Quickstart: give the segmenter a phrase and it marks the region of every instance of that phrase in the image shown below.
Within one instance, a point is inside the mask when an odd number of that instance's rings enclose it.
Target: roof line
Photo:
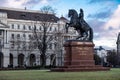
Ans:
[[[17,11],[26,12],[39,13],[44,13],[39,10],[31,10],[18,8],[12,8],[4,7],[0,7],[0,9],[7,10]],[[53,13],[49,13],[47,14],[51,14]]]

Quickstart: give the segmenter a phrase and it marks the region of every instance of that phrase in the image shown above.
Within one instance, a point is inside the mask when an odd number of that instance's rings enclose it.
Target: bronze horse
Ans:
[[[68,28],[70,27],[74,27],[76,31],[77,31],[79,35],[76,39],[85,40],[92,41],[93,39],[93,31],[91,27],[86,23],[84,19],[80,20],[77,13],[74,9],[70,9],[68,14],[69,15],[67,16],[71,18],[69,23],[66,23],[66,27],[65,25],[66,29],[66,32],[68,32]],[[81,9],[81,11],[82,11],[82,10]]]

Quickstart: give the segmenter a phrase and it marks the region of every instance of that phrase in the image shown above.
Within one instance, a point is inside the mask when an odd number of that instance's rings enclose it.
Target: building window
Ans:
[[[26,38],[26,36],[27,35],[23,34],[23,37]]]
[[[56,27],[55,26],[55,31],[57,31]]]
[[[13,50],[14,46],[14,43],[11,43],[11,47]]]
[[[23,26],[23,30],[25,30],[26,29],[24,24]]]
[[[41,31],[42,30],[41,27],[41,25],[39,29]]]
[[[29,39],[31,39],[31,35],[29,35]]]
[[[33,42],[34,46],[34,49],[37,49],[37,43],[35,42]]]
[[[31,30],[31,26],[29,26],[29,30]]]
[[[20,34],[17,34],[17,38],[20,39]]]
[[[36,25],[34,25],[34,29],[37,30]]]
[[[14,34],[11,34],[11,38],[14,39]]]
[[[2,35],[2,31],[0,29],[0,35]]]
[[[2,43],[0,38],[0,49],[2,46],[1,42]]]
[[[18,29],[20,29],[20,25],[18,23]]]
[[[12,29],[14,29],[14,24],[10,25],[12,26]]]
[[[19,16],[21,16],[21,18],[25,19],[26,15],[27,14],[23,13]]]
[[[52,49],[52,44],[53,43],[49,44],[49,49]]]
[[[58,47],[57,46],[57,43],[54,43],[54,48]]]

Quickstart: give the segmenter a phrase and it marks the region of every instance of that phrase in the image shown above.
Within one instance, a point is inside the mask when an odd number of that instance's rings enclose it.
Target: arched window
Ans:
[[[24,63],[24,55],[23,54],[19,54],[18,57],[18,65],[19,67],[23,67]]]
[[[30,66],[35,66],[36,64],[35,65],[36,59],[36,58],[34,54],[30,54]]]
[[[12,66],[13,68],[13,54],[10,53],[9,59],[10,63],[9,62],[11,68]]]

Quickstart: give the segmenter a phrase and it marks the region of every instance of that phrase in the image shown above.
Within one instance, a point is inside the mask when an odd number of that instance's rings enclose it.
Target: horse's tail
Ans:
[[[93,39],[93,31],[91,27],[90,29],[90,33],[89,36],[90,34],[89,39],[91,42]]]

